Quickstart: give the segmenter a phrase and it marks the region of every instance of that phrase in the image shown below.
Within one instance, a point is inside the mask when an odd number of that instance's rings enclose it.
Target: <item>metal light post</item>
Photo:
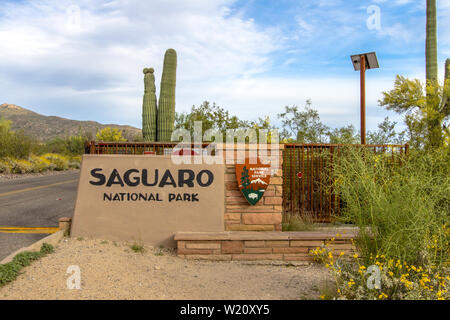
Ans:
[[[366,138],[365,115],[365,70],[370,69],[379,68],[377,57],[375,52],[371,52],[369,53],[365,53],[351,56],[352,63],[355,71],[360,71],[360,118],[361,144],[366,144]]]

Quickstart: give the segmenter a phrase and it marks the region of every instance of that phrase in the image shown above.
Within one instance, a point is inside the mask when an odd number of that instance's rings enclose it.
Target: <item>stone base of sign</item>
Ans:
[[[319,231],[289,232],[241,232],[228,231],[224,232],[180,232],[175,235],[175,240],[177,243],[177,255],[182,258],[188,259],[209,260],[221,260],[225,261],[236,260],[260,260],[295,261],[314,261],[309,253],[313,249],[324,246],[326,243],[328,248],[333,249],[333,254],[338,255],[342,252],[346,255],[352,254],[355,250],[352,240],[355,236],[355,232],[348,232],[341,234],[335,232]]]
[[[58,221],[59,229],[63,231],[65,235],[69,235],[71,226],[72,219],[67,217],[60,217]]]
[[[283,191],[282,166],[282,153],[283,145],[280,145],[276,154],[271,154],[271,150],[268,150],[268,157],[272,162],[277,156],[279,167],[272,175],[268,186],[261,200],[255,205],[250,205],[244,197],[239,189],[236,177],[235,164],[226,164],[225,169],[225,210],[224,219],[226,231],[282,231],[282,215],[283,209],[282,205],[283,201],[282,196]],[[243,149],[248,153],[248,146],[235,145],[236,152]]]

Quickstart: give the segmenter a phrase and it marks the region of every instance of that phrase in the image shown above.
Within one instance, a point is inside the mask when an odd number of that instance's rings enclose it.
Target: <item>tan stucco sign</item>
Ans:
[[[157,246],[161,245],[174,246],[173,236],[176,232],[187,231],[224,231],[224,165],[190,164],[174,164],[169,156],[129,155],[84,155],[83,158],[73,222],[71,233],[73,237],[87,236],[120,241],[139,241]]]

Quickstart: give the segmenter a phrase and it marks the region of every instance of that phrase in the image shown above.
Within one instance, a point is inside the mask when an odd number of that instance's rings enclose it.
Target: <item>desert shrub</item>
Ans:
[[[32,154],[29,156],[28,160],[22,159],[18,159],[10,157],[0,159],[0,173],[16,173],[20,174],[25,173],[30,173],[32,172],[37,173],[49,170],[66,170],[69,168],[80,168],[81,156],[74,156],[69,158],[58,154],[47,153],[41,156],[39,156]]]
[[[11,262],[4,264],[0,264],[0,287],[16,279],[20,272],[23,267],[28,266],[34,261],[54,251],[54,247],[51,245],[43,242],[39,252],[31,251],[25,251],[20,253],[15,256]]]
[[[29,159],[33,166],[33,172],[42,172],[50,169],[51,166],[51,162],[48,160],[42,157],[37,156],[32,154]]]
[[[334,254],[334,252],[326,247],[313,249],[310,254],[313,256],[315,261],[324,263],[327,269],[330,270],[335,282],[335,292],[328,296],[324,294],[321,297],[325,299],[335,298],[336,299],[393,300],[446,300],[450,299],[450,294],[448,290],[450,287],[450,274],[448,268],[425,267],[421,266],[411,265],[404,261],[392,259],[388,259],[383,255],[378,255],[372,258],[371,265],[363,263],[365,259],[361,259],[358,254],[354,254],[349,259],[342,254]],[[379,282],[374,281],[374,268],[377,268]]]
[[[57,137],[44,142],[41,144],[39,151],[40,154],[53,153],[63,154],[67,153],[66,146],[64,139]]]
[[[80,132],[76,135],[64,138],[55,138],[46,142],[39,142],[25,135],[21,132],[13,132],[11,129],[11,121],[4,120],[0,119],[0,173],[17,173],[40,172],[47,170],[65,170],[69,168],[79,168],[81,160],[80,155],[84,153],[85,141],[89,140],[89,135]]]
[[[53,253],[54,251],[54,246],[50,244],[46,243],[44,243],[41,245],[40,252],[42,254],[46,254]]]
[[[82,155],[85,151],[85,143],[90,140],[89,134],[80,132],[76,135],[70,136],[64,138],[58,137],[51,139],[40,144],[36,148],[33,152],[41,155],[47,153],[55,153],[64,155],[69,157],[78,155]]]
[[[71,155],[69,159],[69,165],[68,163],[69,168],[78,169],[80,168],[80,166],[82,158],[80,155]]]
[[[307,231],[314,230],[315,228],[314,221],[314,217],[313,216],[308,214],[303,214],[305,215],[285,215],[285,220],[282,224],[282,230],[285,231]]]
[[[30,161],[21,159],[9,158],[7,160],[9,163],[11,167],[11,173],[20,173],[18,174],[24,173],[28,173],[33,172],[33,165]]]
[[[71,136],[65,139],[65,146],[66,152],[67,154],[76,155],[81,155],[84,153],[85,149],[85,143],[87,139],[86,135],[78,134],[79,135]]]
[[[78,162],[69,162],[68,167],[72,169],[80,169],[80,163]]]
[[[360,228],[355,243],[358,252],[351,261],[346,260],[329,252],[328,248],[318,248],[310,253],[332,271],[335,278],[338,298],[353,299],[449,299],[448,290],[450,277],[449,268],[449,248],[450,230],[449,226],[450,192],[450,148],[431,150],[427,152],[413,151],[399,159],[394,166],[391,156],[375,155],[364,149],[349,148],[341,153],[342,155],[334,165],[334,188],[344,203],[340,220],[353,223]],[[369,288],[367,281],[371,274],[366,272],[369,267],[378,269],[380,273],[380,288]]]
[[[10,163],[5,159],[0,159],[0,173],[11,173],[12,169],[12,167]]]
[[[367,150],[353,148],[346,151],[346,157],[341,157],[335,167],[335,189],[345,204],[341,217],[344,221],[353,223],[361,228],[356,243],[363,257],[367,259],[371,256],[383,255],[388,259],[398,259],[407,263],[421,265],[425,264],[440,265],[448,259],[449,238],[446,234],[446,229],[449,225],[448,213],[450,209],[450,177],[449,173],[450,159],[450,153],[448,148],[427,152],[412,152],[401,160],[401,164],[394,165],[390,162],[372,154]]]
[[[28,137],[21,133],[15,133],[10,131],[1,133],[0,130],[0,158],[11,157],[22,159],[27,158],[30,152],[33,143],[32,139]]]
[[[43,155],[40,158],[44,159],[50,162],[50,169],[53,170],[59,171],[68,169],[68,163],[69,165],[68,159],[64,156],[57,154],[51,153],[47,153]]]

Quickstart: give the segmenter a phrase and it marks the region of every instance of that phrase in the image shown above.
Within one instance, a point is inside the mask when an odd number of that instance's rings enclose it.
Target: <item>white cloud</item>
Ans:
[[[0,53],[0,66],[4,71],[0,77],[3,81],[8,83],[8,90],[0,90],[3,99],[11,103],[21,103],[39,112],[50,114],[56,110],[44,101],[59,101],[60,105],[73,105],[69,101],[79,101],[80,107],[63,113],[79,118],[121,122],[129,122],[139,126],[143,81],[142,69],[146,66],[154,66],[158,85],[161,74],[164,53],[167,48],[175,48],[178,53],[177,85],[180,92],[193,81],[199,85],[192,89],[198,97],[196,103],[204,98],[203,86],[212,81],[234,77],[248,77],[270,68],[269,54],[281,46],[274,29],[263,30],[251,19],[244,19],[232,12],[229,6],[234,1],[226,0],[201,0],[182,2],[173,0],[145,1],[54,1],[46,0],[21,3],[10,3],[0,8],[3,17],[0,23],[0,39],[2,46]],[[137,117],[133,120],[127,116],[131,107]]]
[[[301,1],[294,17],[295,31],[282,33],[278,25],[265,27],[233,8],[234,0],[154,0],[150,1],[126,0],[77,1],[63,0],[30,1],[4,4],[0,7],[0,42],[2,46],[0,53],[0,92],[3,102],[15,103],[45,114],[110,123],[119,123],[140,126],[144,67],[154,67],[158,89],[164,53],[167,48],[175,48],[178,54],[176,111],[186,111],[205,100],[213,101],[243,118],[255,119],[259,116],[270,115],[272,119],[287,105],[302,105],[309,97],[328,125],[358,124],[359,100],[359,79],[356,73],[352,79],[327,76],[327,72],[342,68],[335,65],[336,59],[346,58],[344,68],[352,72],[348,55],[360,50],[370,38],[369,47],[375,40],[366,33],[366,9],[349,6],[342,0]],[[389,70],[385,78],[368,80],[368,111],[373,110],[368,128],[376,127],[375,119],[382,119],[385,114],[377,105],[380,91],[391,88],[396,71]],[[411,38],[411,31],[402,24],[387,24],[383,19],[383,37],[394,39],[399,47]],[[306,68],[317,65],[317,78],[311,78],[310,73],[293,76],[272,75],[273,67]],[[280,61],[277,65],[273,56],[282,50]],[[388,61],[380,60],[382,67],[388,69]],[[450,6],[440,4],[441,8],[448,11]],[[396,63],[392,68],[404,68]],[[449,33],[441,27],[441,32]]]
[[[400,41],[402,43],[406,43],[410,42],[413,37],[413,32],[405,26],[399,23],[396,23],[396,24],[389,26],[382,27],[379,33],[382,36],[387,36],[396,41]]]
[[[298,24],[300,30],[298,31],[303,35],[308,36],[312,35],[315,29],[313,25],[307,22],[302,18],[299,16],[298,16],[295,18]]]

